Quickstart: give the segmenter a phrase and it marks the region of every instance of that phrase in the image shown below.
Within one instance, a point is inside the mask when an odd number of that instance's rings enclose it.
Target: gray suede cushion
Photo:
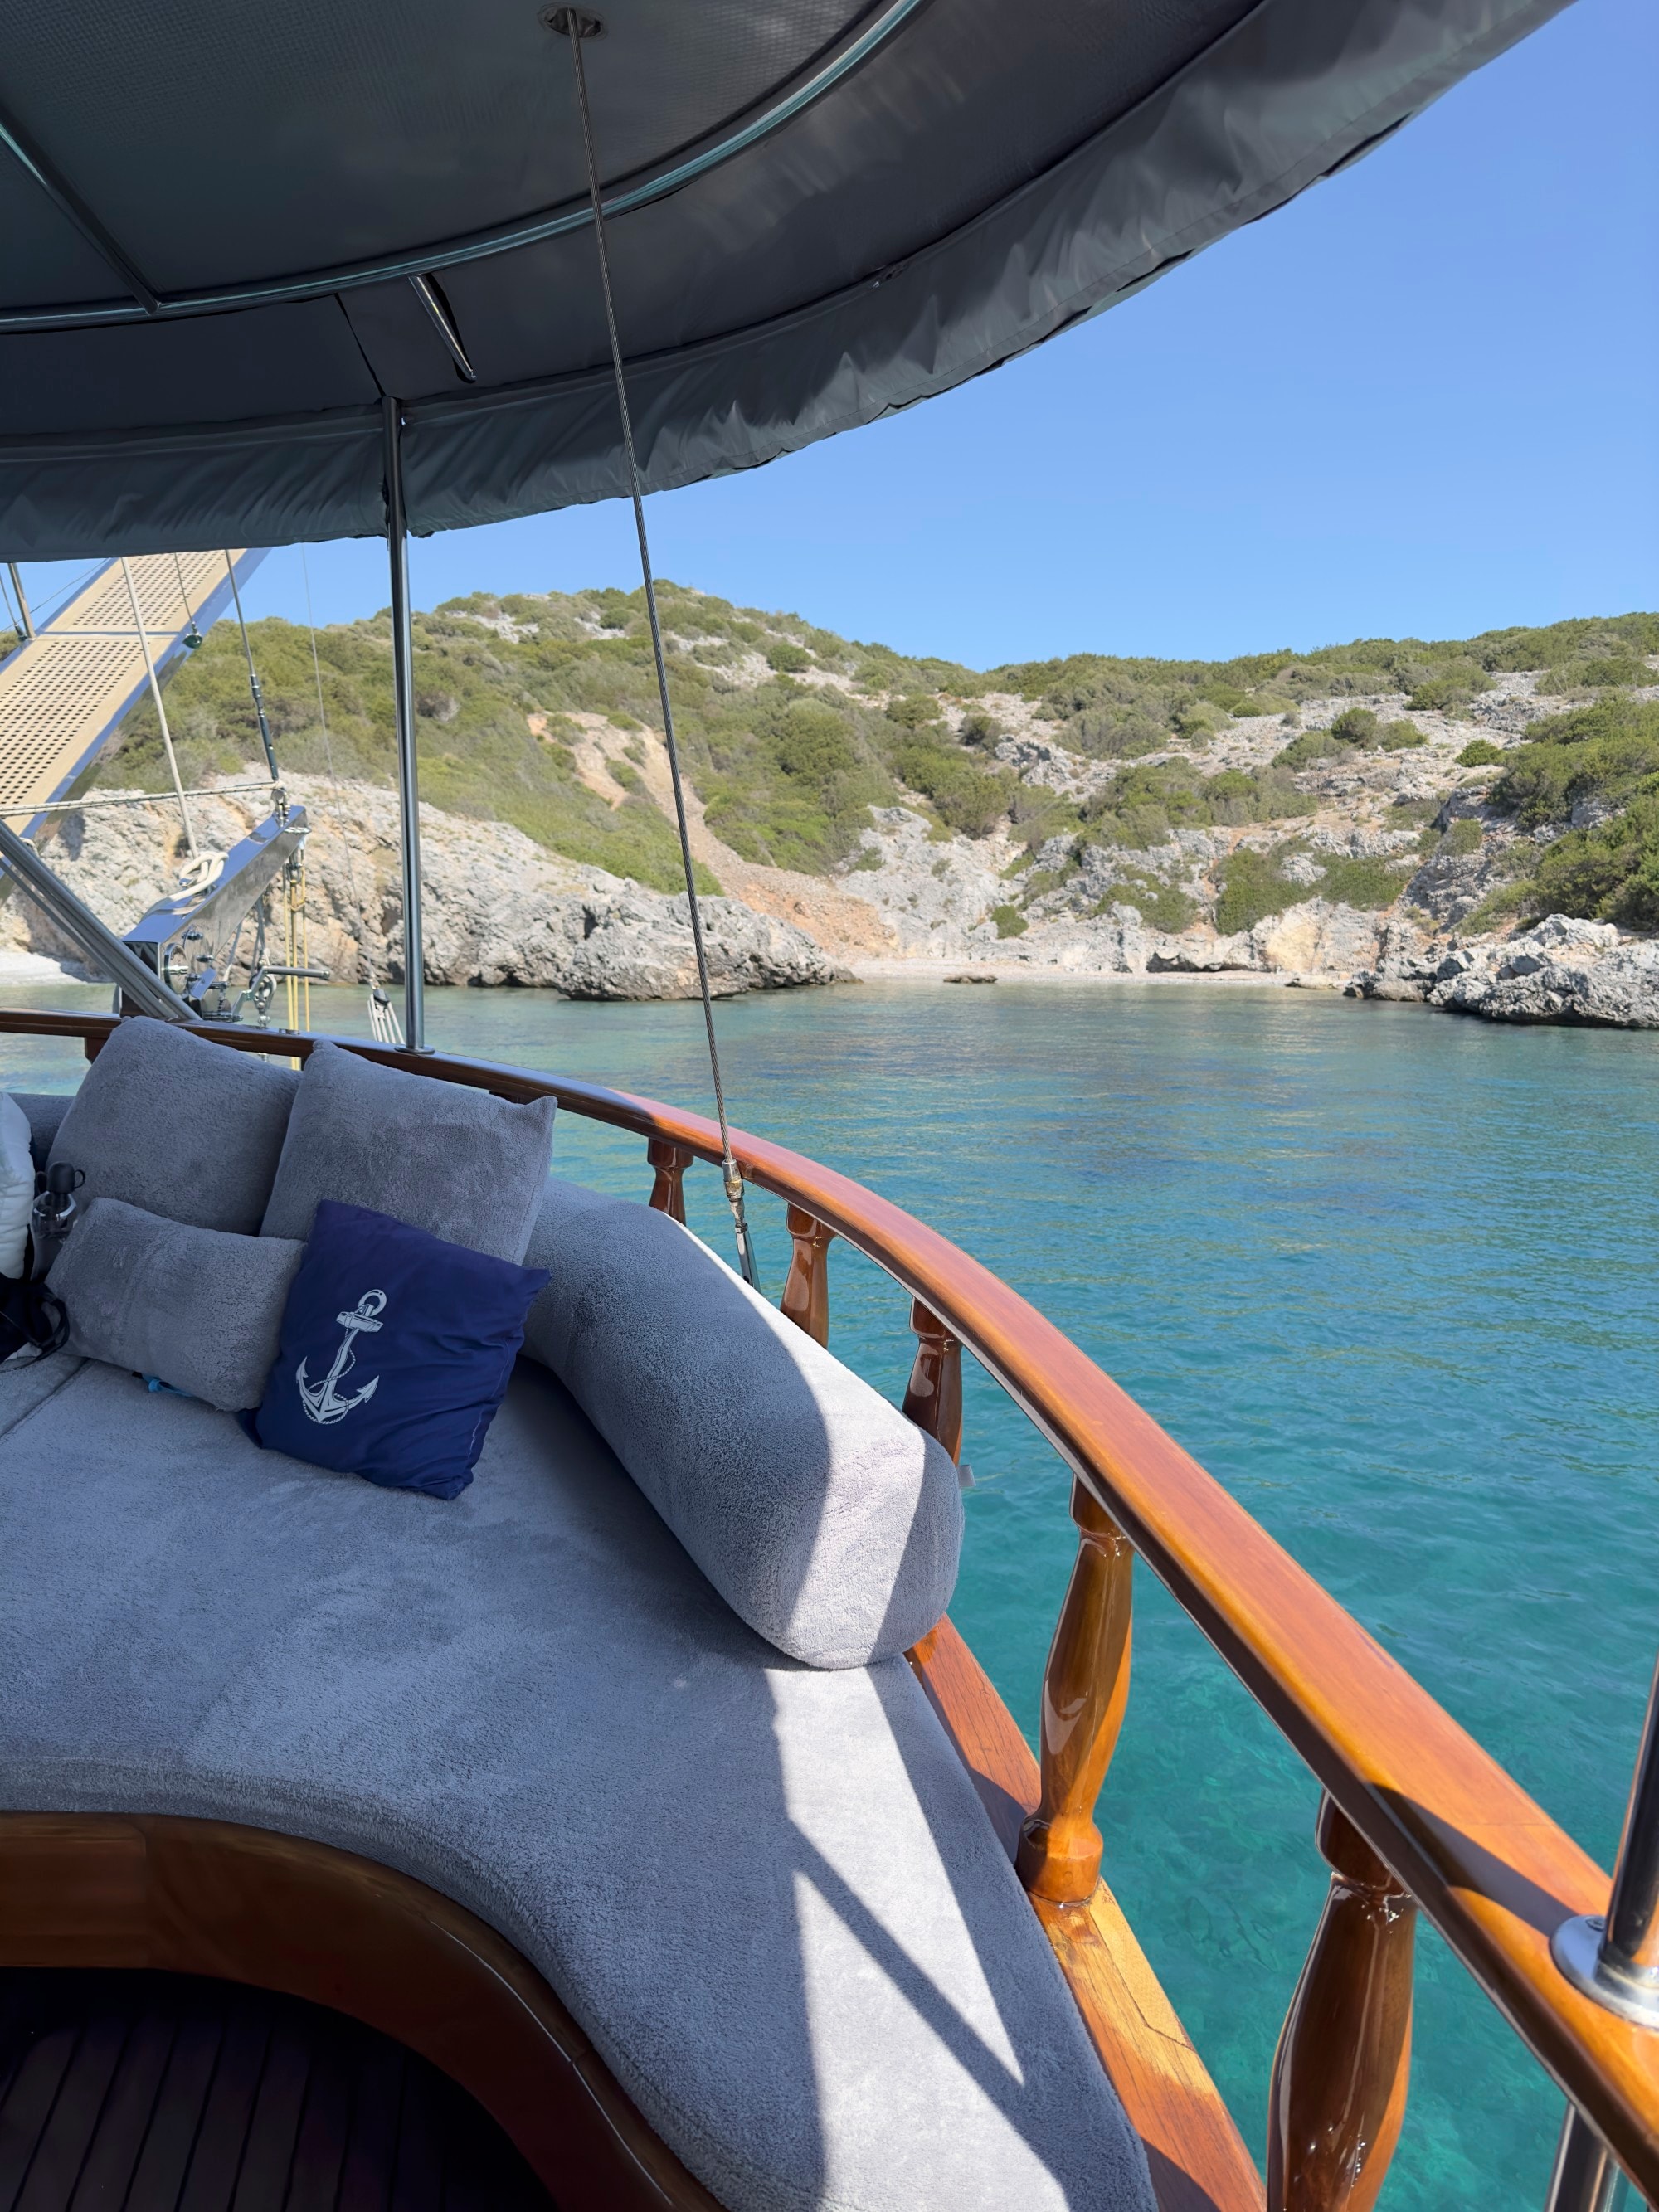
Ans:
[[[299,1076],[257,1055],[213,1043],[157,1018],[133,1018],[119,1023],[89,1068],[58,1129],[49,1156],[52,1163],[69,1162],[86,1173],[81,1203],[105,1194],[174,1220],[210,1229],[250,1234],[258,1229],[269,1197]]]
[[[756,1294],[694,1237],[663,1212],[553,1180],[526,1255],[553,1277],[529,1311],[524,1349],[556,1373],[700,1567],[738,1613],[776,1648],[817,1668],[850,1667],[905,1650],[934,1626],[948,1605],[957,1571],[963,1523],[959,1478],[948,1454],[871,1388]]]
[[[1146,2166],[1042,1933],[963,1767],[904,1661],[819,1673],[779,1657],[725,1607],[551,1376],[523,1363],[485,1444],[477,1481],[451,1504],[384,1490],[255,1449],[228,1418],[89,1362],[0,1443],[0,1805],[218,1818],[307,1836],[402,1869],[478,1912],[549,1978],[649,2123],[732,2212],[1152,2212]]]
[[[305,1240],[318,1204],[324,1198],[374,1209],[454,1242],[517,1264],[522,1261],[549,1172],[555,1103],[550,1098],[518,1105],[450,1083],[384,1068],[331,1044],[319,1043],[310,1051],[260,1233]]]
[[[10,1094],[30,1122],[31,1148],[37,1169],[45,1169],[59,1127],[73,1100],[73,1093],[34,1094],[14,1091]]]
[[[70,1325],[69,1352],[159,1379],[229,1412],[258,1406],[276,1358],[284,1305],[305,1248],[299,1242],[230,1234],[173,1222],[106,1197],[96,1199],[76,1224],[52,1273],[52,1290],[63,1301]]]

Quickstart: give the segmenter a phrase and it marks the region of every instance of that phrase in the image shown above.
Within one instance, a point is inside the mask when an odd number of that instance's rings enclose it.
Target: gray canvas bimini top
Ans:
[[[147,5],[0,3],[0,553],[50,558],[376,533],[383,528],[381,396],[404,399],[410,524],[424,532],[609,496],[620,489],[618,441],[583,181],[570,51],[528,0],[153,0]],[[952,386],[1108,306],[1352,158],[1558,9],[1564,0],[596,0],[604,31],[585,47],[611,225],[618,305],[647,485],[659,489],[759,463]],[[434,278],[472,381],[410,279]]]

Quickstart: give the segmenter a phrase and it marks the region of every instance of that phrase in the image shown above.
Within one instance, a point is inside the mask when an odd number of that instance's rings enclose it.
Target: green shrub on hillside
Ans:
[[[1176,934],[1188,927],[1196,910],[1193,899],[1181,888],[1146,872],[1127,871],[1119,877],[1110,892],[1092,909],[1097,916],[1108,913],[1115,904],[1125,904],[1137,909],[1145,926],[1165,933]]]
[[[1318,884],[1300,893],[1303,897],[1316,896],[1362,911],[1376,911],[1391,906],[1399,896],[1410,872],[1382,858],[1340,855],[1322,861],[1322,873]]]
[[[1421,747],[1429,743],[1426,736],[1413,721],[1403,717],[1385,720],[1381,724],[1376,741],[1378,750],[1395,751]]]
[[[1282,873],[1277,855],[1240,847],[1214,872],[1218,891],[1215,912],[1216,927],[1228,936],[1247,929],[1310,896],[1305,890],[1291,883]]]
[[[811,665],[812,656],[797,644],[787,640],[775,642],[767,648],[765,658],[775,672],[781,674],[798,673]]]
[[[1588,653],[1546,670],[1539,678],[1537,688],[1540,696],[1568,696],[1587,690],[1651,685],[1656,680],[1655,672],[1640,657],[1631,652],[1615,651],[1599,653]]]
[[[1543,670],[1602,657],[1644,656],[1659,652],[1659,614],[1634,613],[1609,618],[1577,618],[1539,628],[1517,628],[1486,633],[1470,641],[1469,650],[1487,670],[1513,672]]]
[[[1380,717],[1373,709],[1355,706],[1346,710],[1336,718],[1330,726],[1330,735],[1344,744],[1370,749],[1378,744],[1381,725]]]
[[[1552,913],[1614,922],[1640,931],[1659,931],[1659,790],[1649,790],[1632,800],[1624,811],[1596,827],[1569,832],[1542,849],[1530,878],[1517,886],[1513,902],[1521,913],[1535,917]]]
[[[942,718],[938,699],[923,695],[908,695],[890,698],[884,710],[887,720],[908,730],[915,730],[939,723]]]
[[[1006,733],[994,718],[982,710],[974,710],[964,715],[958,732],[961,742],[992,752]]]
[[[1274,757],[1273,766],[1276,769],[1291,774],[1344,752],[1346,749],[1330,730],[1318,729],[1305,732],[1291,741]]]
[[[1308,803],[1275,763],[1263,771],[1226,770],[1206,778],[1188,761],[1127,767],[1080,810],[1085,828],[1097,842],[1146,849],[1167,842],[1172,828],[1237,826],[1307,812]]]
[[[789,702],[775,717],[772,733],[774,755],[781,771],[792,779],[817,789],[826,789],[836,776],[856,765],[857,756],[845,717],[811,700]]]
[[[1565,819],[1578,800],[1595,797],[1613,805],[1632,797],[1647,778],[1659,773],[1659,702],[1638,702],[1616,693],[1595,704],[1530,724],[1524,744],[1505,755],[1505,769],[1491,789],[1490,804],[1528,830]]]
[[[986,771],[959,750],[928,737],[920,736],[898,746],[893,756],[894,765],[905,783],[930,799],[946,826],[974,839],[986,836],[1006,811],[1015,780],[1010,770]]]
[[[999,939],[1007,939],[1024,933],[1029,925],[1016,905],[1003,903],[991,909],[990,920],[994,923]]]
[[[1437,712],[1454,714],[1481,691],[1491,688],[1490,678],[1474,670],[1426,676],[1411,686],[1406,703],[1412,711]]]
[[[1477,738],[1463,747],[1457,757],[1458,764],[1467,768],[1482,767],[1501,763],[1505,757],[1504,752],[1486,738]]]
[[[1171,714],[1170,722],[1173,733],[1189,744],[1206,744],[1228,719],[1225,711],[1203,697],[1195,697],[1192,702],[1178,705]]]

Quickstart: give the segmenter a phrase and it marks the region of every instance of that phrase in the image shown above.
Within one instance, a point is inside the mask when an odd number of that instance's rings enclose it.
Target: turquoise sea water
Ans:
[[[1659,1629],[1650,1578],[1658,1507],[1659,1040],[1603,1032],[1513,1030],[1316,994],[1215,986],[1018,987],[953,991],[901,983],[732,1000],[718,1009],[734,1120],[854,1174],[928,1219],[1018,1287],[1114,1374],[1604,1863],[1611,1857]],[[1309,1776],[1172,1601],[1138,1570],[1134,1689],[1102,1809],[1109,1880],[1259,2157],[1273,2046],[1324,1893]],[[1413,2089],[1385,2212],[1540,2204],[1560,2109],[1556,2094],[1435,1936],[1419,1936]],[[955,1617],[1027,1730],[1072,1553],[1066,1471],[993,1384],[968,1376],[964,1453],[977,1475]],[[535,993],[431,993],[428,1034],[439,1047],[598,1079],[705,1109],[709,1091],[696,1006],[580,1006]],[[908,1301],[872,1267],[838,1245],[832,1254],[833,1346],[894,1395],[908,1371]],[[641,1196],[649,1186],[640,1144],[564,1117],[556,1142],[566,1170]],[[61,1088],[78,1075],[75,1050],[4,1040],[7,1082]],[[716,1176],[700,1168],[687,1181],[694,1226],[729,1249]],[[787,1259],[781,1206],[755,1201],[766,1285],[775,1297]],[[318,993],[315,1025],[364,1030],[361,994]],[[10,1003],[106,1004],[103,993],[12,989]]]

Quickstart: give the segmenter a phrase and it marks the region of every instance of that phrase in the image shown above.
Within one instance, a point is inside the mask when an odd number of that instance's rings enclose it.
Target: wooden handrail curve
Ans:
[[[1277,1725],[1333,1802],[1420,1908],[1565,2094],[1584,2112],[1644,2197],[1659,2201],[1659,2041],[1575,1991],[1552,1963],[1548,1939],[1562,1919],[1607,1907],[1608,1876],[1252,1516],[1078,1346],[987,1268],[891,1201],[778,1144],[733,1129],[732,1147],[745,1181],[806,1212],[875,1261],[943,1322],[1030,1419]],[[550,1095],[567,1110],[720,1161],[719,1129],[708,1118],[596,1084],[338,1038],[331,1040],[376,1062],[521,1100]],[[84,1038],[94,1052],[113,1025],[112,1018],[0,1011],[0,1030]],[[303,1058],[314,1038],[201,1025],[198,1033],[235,1048]]]

